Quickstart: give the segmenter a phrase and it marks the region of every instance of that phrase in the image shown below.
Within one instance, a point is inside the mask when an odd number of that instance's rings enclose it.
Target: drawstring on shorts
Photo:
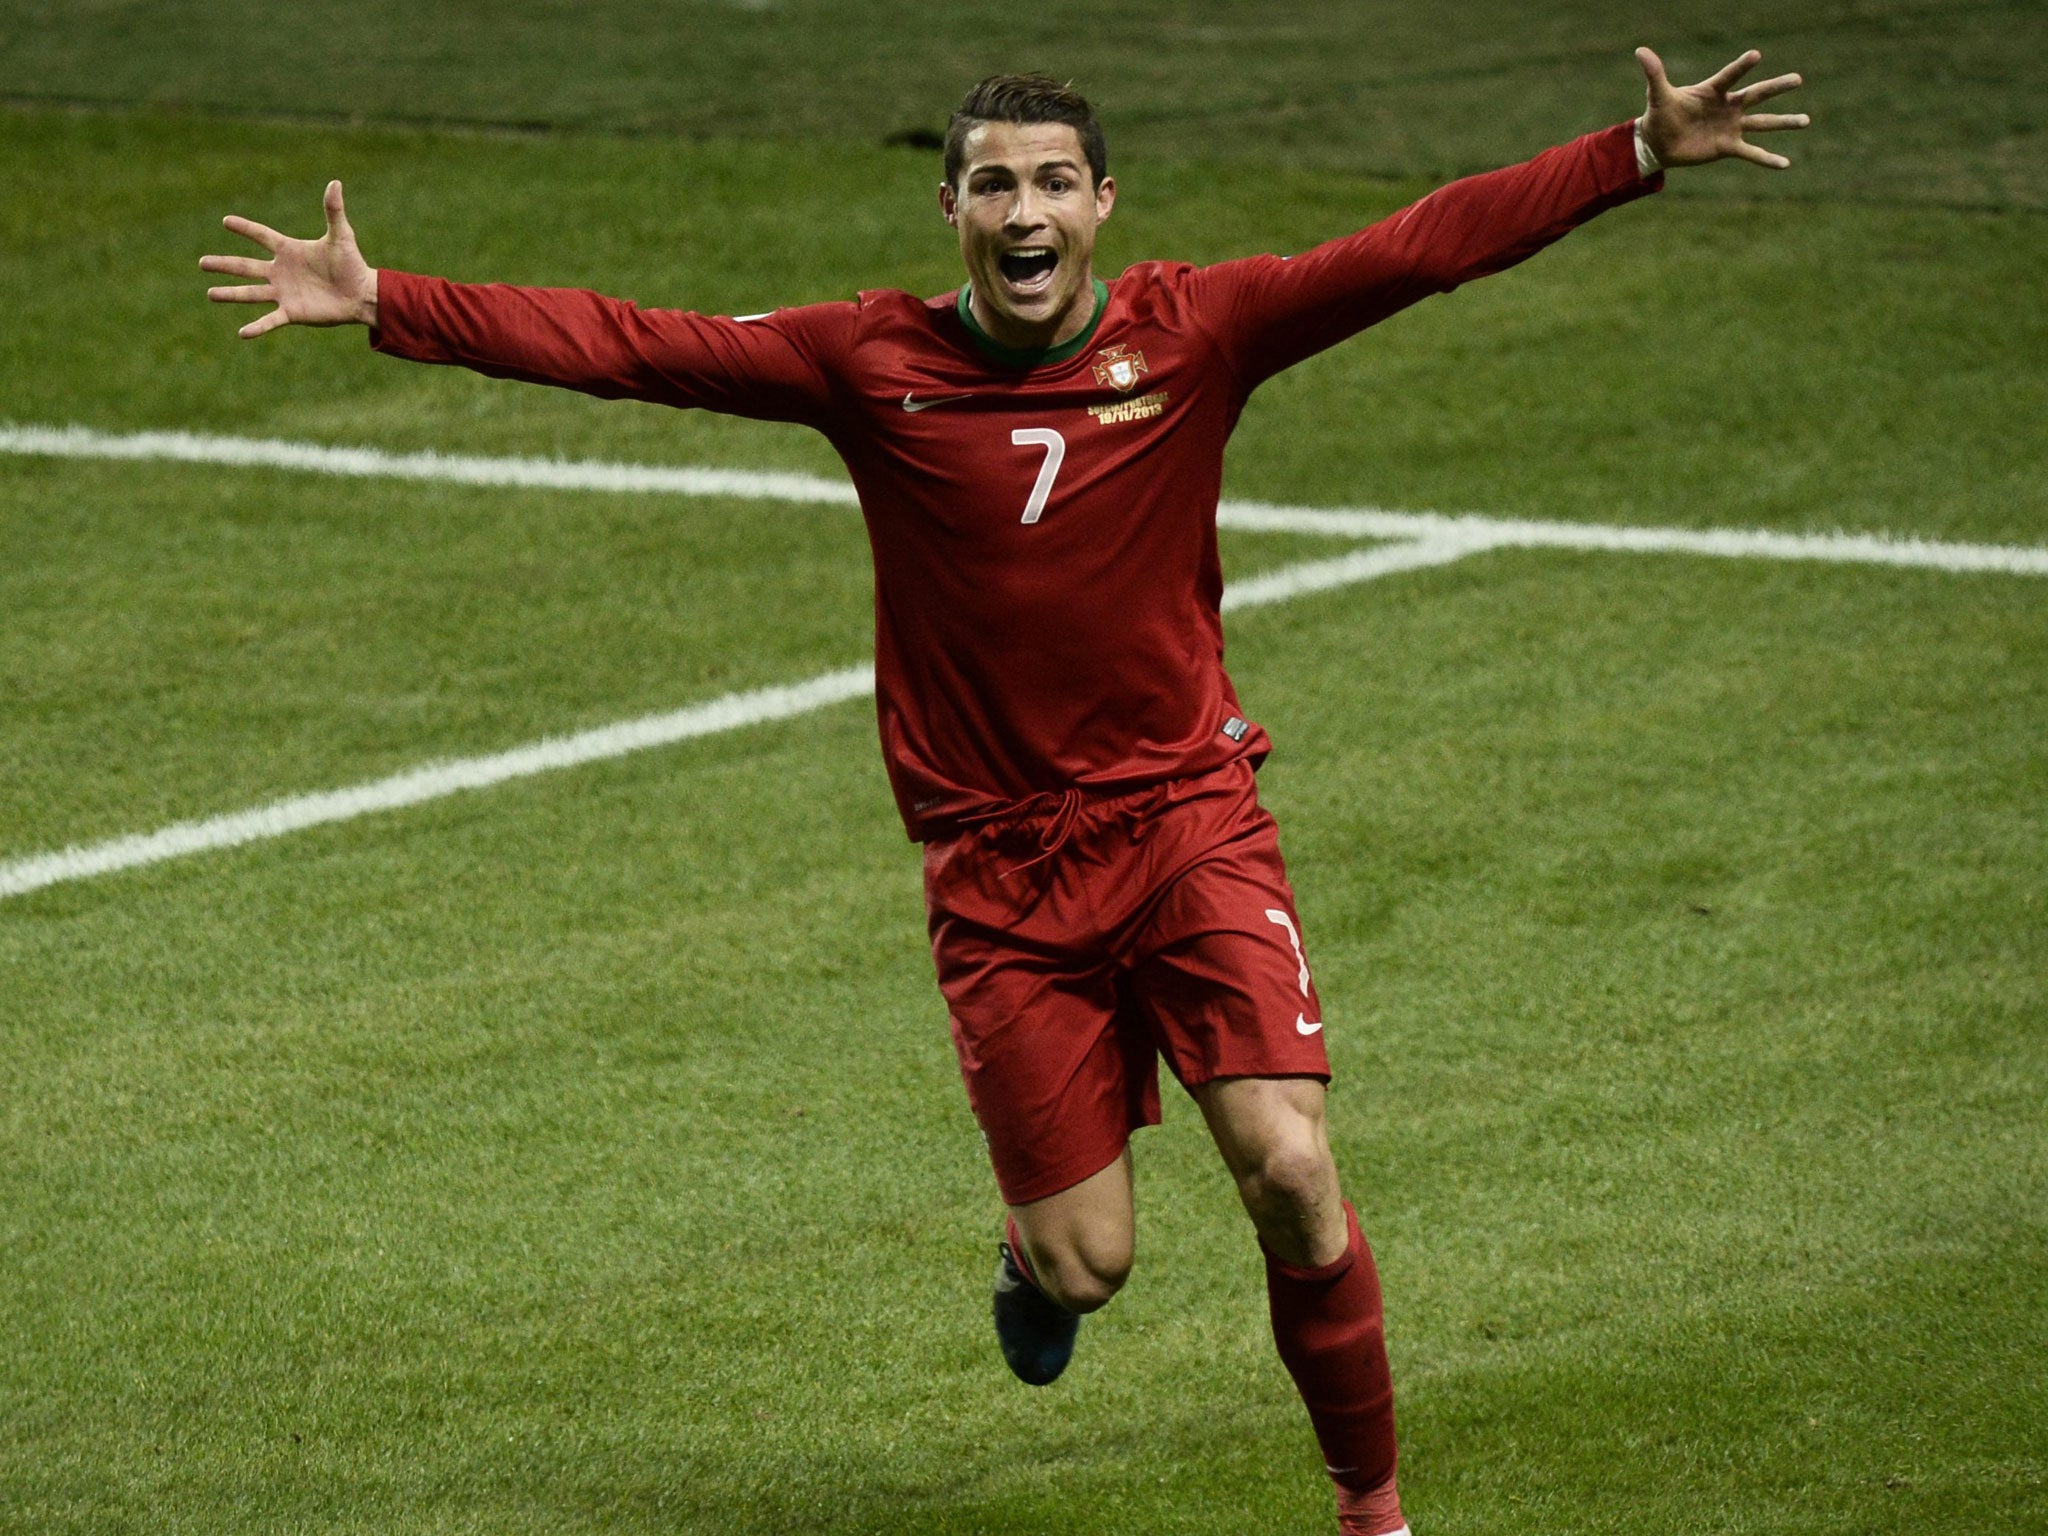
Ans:
[[[991,811],[960,817],[962,825],[983,825],[1000,822],[1023,821],[1041,810],[1050,809],[1051,815],[1039,834],[1039,852],[1031,858],[1000,872],[1002,878],[1008,878],[1051,858],[1071,837],[1085,799],[1083,791],[1076,786],[1060,792],[1042,791]]]
[[[1038,835],[1038,852],[1029,859],[1000,871],[1000,877],[1006,879],[1051,859],[1072,838],[1089,797],[1081,787],[1071,786],[1062,791],[1042,791],[994,809],[960,817],[960,825],[976,827],[1002,823],[1023,823],[1041,812],[1050,812]],[[1116,809],[1126,822],[1132,843],[1143,842],[1152,817],[1171,795],[1172,783],[1155,784],[1150,791],[1132,794]]]

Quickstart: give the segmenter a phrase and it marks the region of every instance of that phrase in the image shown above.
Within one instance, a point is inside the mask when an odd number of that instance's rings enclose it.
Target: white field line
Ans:
[[[854,506],[858,502],[851,484],[809,475],[632,465],[592,461],[447,455],[431,452],[400,454],[369,448],[343,448],[285,440],[255,439],[173,431],[112,434],[77,426],[49,427],[0,425],[0,453],[91,459],[150,460],[315,472],[340,476],[436,481],[482,486],[735,497]]]
[[[247,811],[177,823],[153,833],[125,837],[0,864],[0,900],[57,884],[209,850],[228,848],[317,826],[411,805],[528,776],[607,759],[762,722],[790,717],[873,692],[873,666],[861,665],[819,675],[801,683],[727,695],[690,708],[626,721],[485,756],[439,762],[347,788],[293,797]]]
[[[152,833],[129,836],[0,864],[0,900],[63,883],[206,851],[223,849],[553,771],[777,719],[785,719],[874,692],[873,666],[865,664],[823,674],[797,684],[731,694],[682,710],[639,718],[490,755],[434,763],[348,788],[293,797],[254,809],[174,824]],[[1233,610],[1280,602],[1299,595],[1453,559],[1483,546],[1471,540],[1440,539],[1353,552],[1340,558],[1285,567],[1226,589],[1223,607]]]
[[[81,427],[0,426],[0,453],[97,459],[163,460],[475,485],[729,497],[850,506],[858,503],[847,482],[810,475],[525,458],[405,454],[286,441],[172,432],[112,434]],[[1360,508],[1332,510],[1227,500],[1219,509],[1219,525],[1240,530],[1308,533],[1334,537],[1433,541],[1445,535],[1494,547],[1555,548],[1837,562],[2021,575],[2048,575],[2048,549],[1842,534],[1795,534],[1733,529],[1698,530],[1519,520]]]
[[[1790,534],[1760,530],[1667,528],[1570,523],[1363,509],[1324,510],[1244,502],[1224,503],[1219,524],[1243,530],[1321,534],[1339,537],[1475,540],[1490,548],[1561,548],[1633,553],[1678,553],[1720,557],[1867,564],[2020,575],[2048,575],[2048,548],[1971,544],[1848,533]]]
[[[1493,546],[1488,541],[1467,535],[1453,536],[1438,534],[1433,537],[1355,550],[1339,557],[1287,566],[1227,585],[1220,604],[1225,613],[1284,601],[1309,593],[1323,591],[1404,571],[1443,564]]]

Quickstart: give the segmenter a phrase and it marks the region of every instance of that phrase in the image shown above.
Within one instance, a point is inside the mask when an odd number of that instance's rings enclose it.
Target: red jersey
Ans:
[[[889,777],[908,831],[919,840],[1040,792],[1118,793],[1266,754],[1270,742],[1244,715],[1224,668],[1216,521],[1225,445],[1252,391],[1266,378],[1418,300],[1520,261],[1593,215],[1661,185],[1639,178],[1631,124],[1622,123],[1503,170],[1451,183],[1381,222],[1292,258],[1257,256],[1206,267],[1148,261],[1097,287],[1094,318],[1073,341],[1029,354],[998,346],[971,319],[967,289],[929,300],[890,290],[738,320],[644,308],[584,291],[472,285],[381,271],[376,348],[399,356],[615,396],[805,424],[825,434],[846,463],[863,509],[875,565],[878,720]]]

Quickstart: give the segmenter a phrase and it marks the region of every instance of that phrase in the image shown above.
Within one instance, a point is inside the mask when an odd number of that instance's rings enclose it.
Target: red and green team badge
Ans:
[[[1120,392],[1129,392],[1149,370],[1142,351],[1133,352],[1123,344],[1117,344],[1100,350],[1096,355],[1094,376],[1098,384],[1111,386]]]

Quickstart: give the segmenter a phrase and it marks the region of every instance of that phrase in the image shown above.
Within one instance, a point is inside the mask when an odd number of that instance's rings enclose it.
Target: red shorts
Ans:
[[[1030,1203],[1076,1184],[1117,1159],[1134,1128],[1159,1122],[1158,1058],[1189,1088],[1222,1077],[1330,1076],[1317,999],[1272,818],[1258,803],[1251,765],[1240,761],[1198,777],[989,823],[925,845],[925,889],[936,967],[971,1105],[987,1138],[1001,1194],[1012,1205]]]

